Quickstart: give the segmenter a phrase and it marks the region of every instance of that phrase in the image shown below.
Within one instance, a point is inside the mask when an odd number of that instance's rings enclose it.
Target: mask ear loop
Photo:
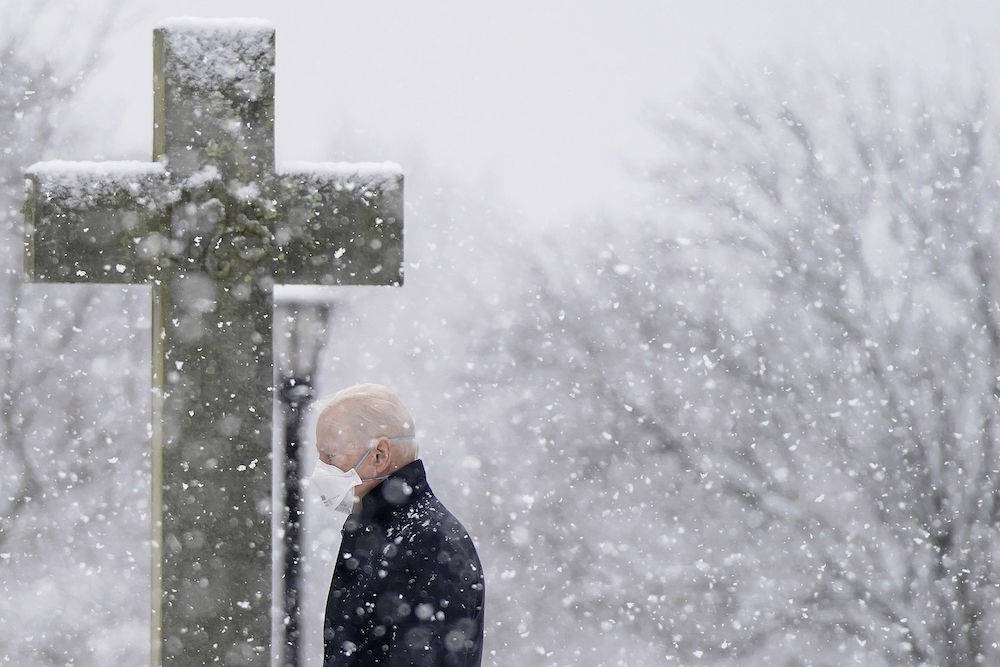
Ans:
[[[356,472],[358,468],[375,447],[371,447],[353,468]],[[401,437],[388,438],[388,440],[393,441],[411,439],[415,436],[399,436]],[[363,482],[388,479],[389,475],[361,480]]]
[[[353,468],[356,472],[358,468],[363,462],[371,452],[373,448],[370,448],[365,454]]]

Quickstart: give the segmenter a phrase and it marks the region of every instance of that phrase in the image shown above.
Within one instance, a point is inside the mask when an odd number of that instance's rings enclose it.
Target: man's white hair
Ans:
[[[316,405],[320,420],[329,409],[342,405],[346,408],[347,422],[340,425],[350,429],[357,449],[367,448],[371,440],[384,436],[394,439],[392,444],[404,459],[410,461],[415,460],[419,453],[419,445],[415,438],[415,425],[410,413],[398,398],[384,386],[372,383],[366,383],[348,387],[321,401]]]

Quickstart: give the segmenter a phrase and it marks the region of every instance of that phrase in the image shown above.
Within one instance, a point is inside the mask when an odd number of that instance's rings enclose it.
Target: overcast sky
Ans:
[[[147,159],[151,144],[151,30],[164,18],[183,15],[260,17],[271,20],[277,28],[277,154],[279,160],[395,160],[404,166],[419,158],[436,173],[485,189],[511,203],[529,223],[563,223],[601,211],[619,211],[635,202],[639,190],[627,167],[648,162],[656,153],[655,137],[648,131],[650,111],[691,99],[700,74],[714,62],[752,64],[766,54],[823,52],[828,58],[912,63],[934,70],[969,36],[992,60],[1000,21],[1000,3],[988,2],[855,1],[585,1],[506,0],[502,2],[333,1],[198,1],[164,0],[132,12],[107,43],[105,72],[92,83],[77,114],[93,131],[89,155],[67,156]],[[358,141],[334,143],[348,136]]]

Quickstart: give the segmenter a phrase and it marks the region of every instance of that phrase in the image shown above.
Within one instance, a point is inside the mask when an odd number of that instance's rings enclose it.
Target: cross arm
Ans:
[[[278,212],[274,240],[277,247],[276,282],[286,284],[401,285],[403,280],[403,176],[399,166],[391,163],[295,163],[284,166],[278,173]]]
[[[25,231],[26,237],[25,272],[29,280],[39,282],[86,282],[123,283],[144,282],[154,275],[158,257],[168,250],[170,213],[167,204],[170,197],[169,176],[161,163],[125,162],[72,162],[55,161],[37,163],[26,170]]]

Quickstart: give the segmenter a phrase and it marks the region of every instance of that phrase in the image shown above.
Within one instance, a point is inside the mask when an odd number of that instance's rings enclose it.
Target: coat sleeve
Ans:
[[[400,572],[404,578],[395,588],[401,591],[393,625],[394,637],[390,650],[390,664],[396,667],[422,666],[447,667],[477,667],[481,664],[484,587],[481,566],[470,538],[463,532],[459,535],[440,527],[419,534],[403,555],[406,565]]]

